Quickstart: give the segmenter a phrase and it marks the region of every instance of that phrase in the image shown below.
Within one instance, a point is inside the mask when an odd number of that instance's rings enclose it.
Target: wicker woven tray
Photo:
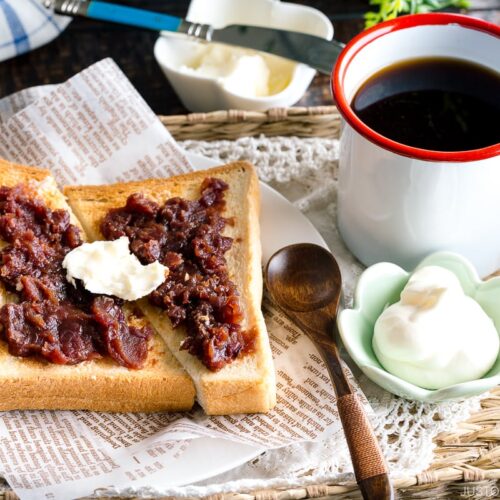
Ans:
[[[500,385],[481,402],[482,409],[451,432],[443,433],[437,436],[434,462],[428,470],[419,474],[398,479],[393,482],[399,498],[409,499],[436,498],[500,498]],[[276,109],[265,112],[223,111],[173,116],[160,116],[161,121],[177,140],[200,140],[233,139],[244,136],[254,136],[262,134],[269,136],[292,135],[303,137],[338,137],[340,125],[340,118],[334,105],[321,107]],[[356,483],[350,482],[339,484],[325,484],[232,494],[223,494],[207,497],[211,500],[295,500],[311,498],[361,499]],[[6,489],[0,495],[0,499],[13,500],[17,498],[14,493]]]

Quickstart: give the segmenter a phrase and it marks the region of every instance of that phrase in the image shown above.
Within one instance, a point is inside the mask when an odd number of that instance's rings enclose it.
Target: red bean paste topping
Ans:
[[[200,359],[207,368],[215,372],[233,361],[239,354],[251,350],[253,339],[249,332],[243,330],[241,324],[243,316],[239,301],[239,295],[235,285],[229,278],[225,255],[232,245],[232,239],[222,235],[224,228],[230,221],[221,215],[225,206],[224,193],[228,188],[227,183],[215,178],[207,178],[202,182],[200,199],[191,201],[177,197],[168,200],[161,206],[139,193],[130,195],[124,207],[111,210],[102,221],[101,230],[106,239],[113,240],[126,235],[130,241],[130,249],[144,265],[156,261],[168,267],[170,272],[165,282],[149,295],[149,302],[165,310],[174,328],[184,325],[187,335],[180,347]]]
[[[0,187],[0,238],[8,244],[0,253],[0,280],[8,290],[17,294],[20,303],[8,303],[0,309],[0,337],[7,341],[9,352],[17,356],[40,356],[55,364],[74,364],[108,355],[121,365],[131,368],[142,368],[147,356],[147,340],[152,333],[149,327],[141,328],[129,326],[118,299],[90,294],[79,284],[77,289],[67,282],[62,262],[68,252],[82,244],[80,230],[70,223],[69,213],[65,210],[51,210],[24,184],[12,188]]]

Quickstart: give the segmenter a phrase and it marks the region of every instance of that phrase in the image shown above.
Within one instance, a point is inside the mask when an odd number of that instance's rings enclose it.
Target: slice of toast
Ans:
[[[208,414],[225,414],[263,412],[270,410],[275,405],[275,376],[268,336],[261,309],[262,281],[259,217],[260,197],[258,179],[251,164],[244,162],[236,162],[224,166],[170,178],[101,186],[66,187],[65,192],[69,203],[84,227],[90,240],[103,239],[100,229],[100,223],[110,209],[124,206],[129,195],[139,192],[161,204],[170,198],[178,196],[190,200],[199,198],[201,182],[207,177],[218,177],[230,185],[225,194],[226,205],[223,216],[235,218],[235,225],[227,225],[224,234],[233,238],[233,245],[226,255],[230,278],[236,285],[240,293],[244,317],[243,329],[255,329],[256,335],[254,352],[243,355],[217,372],[210,371],[194,356],[179,347],[186,333],[181,326],[174,330],[166,313],[144,299],[139,303],[145,314],[165,340],[171,351],[191,376],[195,384],[198,401]]]
[[[144,368],[137,370],[128,369],[107,358],[83,362],[76,365],[58,365],[34,358],[17,357],[9,354],[6,342],[0,340],[0,410],[25,409],[85,409],[99,411],[125,412],[178,411],[190,409],[193,405],[195,392],[191,379],[170,352],[161,337],[155,332],[149,344],[148,357]],[[63,208],[70,211],[72,222],[81,228],[49,171],[10,163],[0,160],[0,186],[13,186],[19,183],[31,185],[38,196],[52,209]],[[17,300],[16,296],[8,293],[0,282],[0,305]]]

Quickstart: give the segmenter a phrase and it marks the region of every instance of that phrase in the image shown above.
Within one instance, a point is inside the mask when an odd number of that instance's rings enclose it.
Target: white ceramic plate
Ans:
[[[180,458],[158,477],[158,484],[148,476],[148,485],[158,488],[163,488],[188,484],[203,480],[236,467],[259,455],[264,450],[254,446],[246,445],[216,438],[198,438],[190,441],[187,448]],[[321,236],[308,219],[284,197],[268,186],[261,182],[261,236],[263,251],[263,264],[265,264],[275,251],[289,244],[307,242],[318,244],[327,248],[326,244]],[[197,170],[215,166],[219,163],[208,158],[187,153],[188,159]]]

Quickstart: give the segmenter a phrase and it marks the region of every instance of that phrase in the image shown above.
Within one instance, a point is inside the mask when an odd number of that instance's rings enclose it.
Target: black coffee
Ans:
[[[363,122],[378,133],[406,145],[437,151],[464,151],[486,147],[500,142],[500,74],[483,66],[458,59],[448,58],[419,58],[397,63],[376,73],[365,82],[357,92],[352,102],[352,108]]]

